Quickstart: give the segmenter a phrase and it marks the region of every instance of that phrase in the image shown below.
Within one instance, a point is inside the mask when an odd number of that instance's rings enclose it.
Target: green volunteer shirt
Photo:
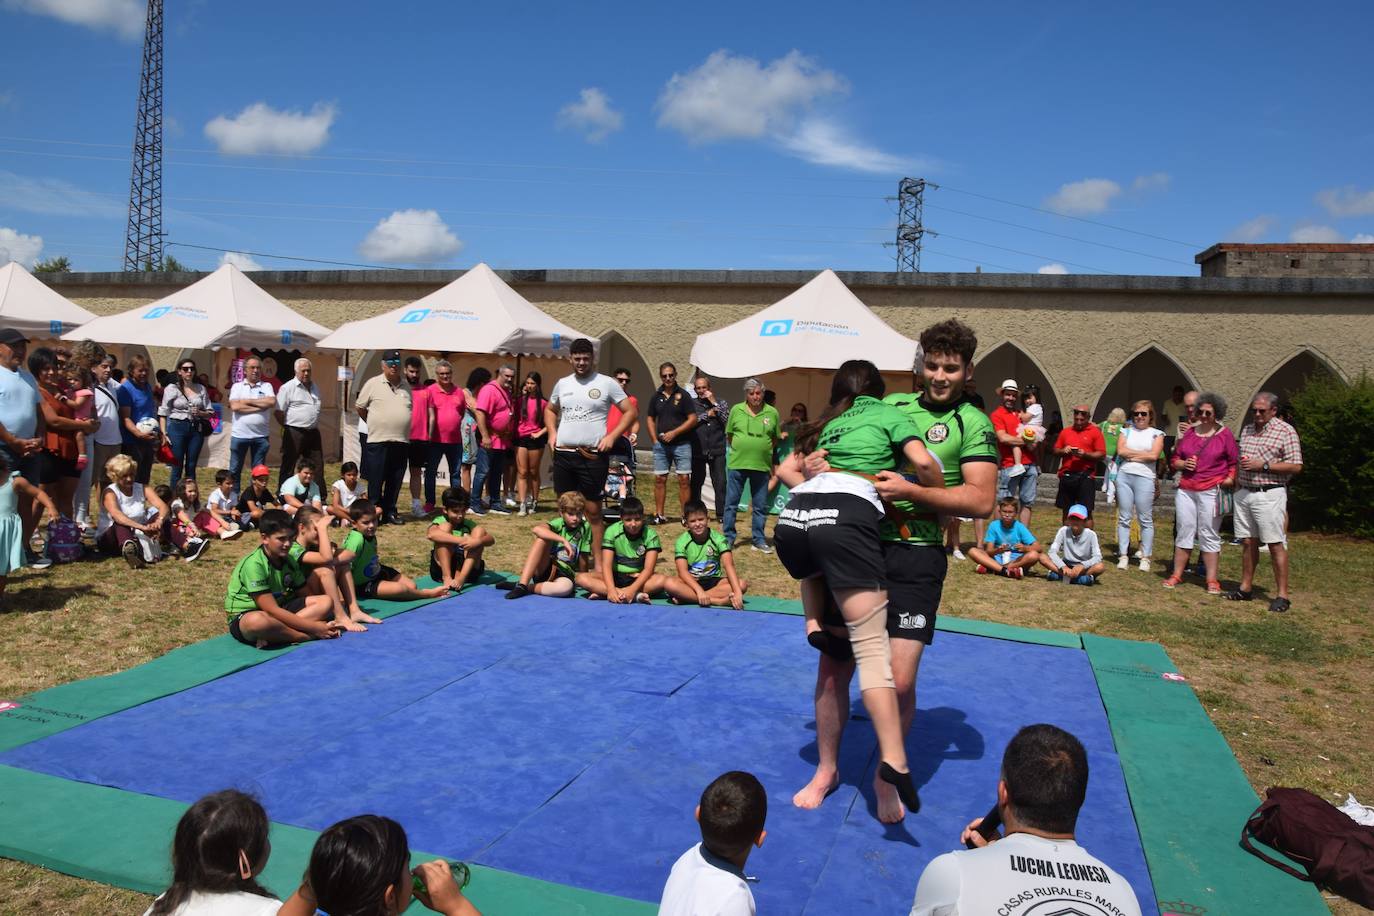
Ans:
[[[661,551],[661,541],[656,531],[646,525],[638,538],[631,538],[625,530],[623,522],[616,522],[607,528],[603,538],[603,549],[611,549],[614,553],[613,572],[637,575],[644,570],[645,556],[648,551]]]
[[[734,470],[771,471],[773,450],[779,440],[780,428],[780,416],[774,406],[763,404],[757,414],[752,413],[746,403],[737,403],[731,407],[725,428],[725,434],[729,447],[727,467]]]
[[[717,578],[724,576],[720,558],[724,554],[732,550],[722,533],[708,528],[705,541],[701,542],[696,541],[690,532],[685,532],[676,540],[674,550],[675,558],[683,559],[687,562],[690,574],[696,579]]]
[[[548,522],[548,527],[554,532],[562,536],[575,546],[579,557],[590,554],[592,547],[592,534],[591,525],[584,520],[581,525],[569,529],[561,515]],[[555,565],[571,578],[577,572],[576,565],[567,563],[557,557],[555,552]]]
[[[894,470],[903,462],[902,450],[906,443],[921,436],[920,432],[906,414],[889,404],[868,396],[859,396],[849,409],[827,423],[820,435],[818,448],[828,450],[827,460],[833,469],[873,474],[885,470]]]
[[[380,573],[381,565],[377,550],[376,538],[367,538],[355,529],[349,533],[344,542],[342,549],[353,552],[355,555],[351,563],[351,571],[355,585],[362,585],[377,577]]]
[[[285,567],[278,567],[272,564],[260,545],[236,564],[229,580],[225,602],[227,618],[231,621],[243,613],[257,609],[256,596],[270,592],[280,601],[284,598],[286,591],[284,580]]]
[[[900,393],[887,396],[884,402],[898,409],[914,424],[926,446],[942,463],[945,487],[963,484],[963,464],[971,462],[989,462],[997,465],[999,459],[995,432],[988,416],[964,399],[948,405],[935,405],[913,393]],[[919,509],[909,502],[903,501],[893,504],[896,509],[907,516],[904,521],[907,531],[904,537],[899,524],[885,518],[881,526],[881,536],[885,540],[937,547],[944,543],[937,514]]]

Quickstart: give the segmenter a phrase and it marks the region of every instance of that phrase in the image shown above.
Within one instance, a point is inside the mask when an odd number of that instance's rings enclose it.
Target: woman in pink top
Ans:
[[[457,485],[461,479],[462,455],[462,426],[468,403],[465,391],[454,383],[452,366],[447,360],[438,360],[435,365],[435,384],[427,389],[426,407],[428,418],[429,451],[424,473],[424,491],[427,512],[433,512],[436,504],[436,487],[437,473],[440,459],[445,460],[450,485]]]
[[[517,407],[518,424],[517,433],[517,495],[519,506],[518,515],[531,515],[535,513],[540,489],[540,465],[547,442],[547,430],[544,423],[544,411],[547,401],[542,392],[542,377],[538,371],[530,371],[524,380]]]
[[[1170,590],[1180,583],[1195,542],[1199,545],[1206,574],[1208,595],[1221,595],[1217,571],[1220,546],[1218,507],[1221,489],[1230,489],[1234,486],[1238,465],[1238,445],[1231,430],[1219,424],[1226,414],[1226,400],[1212,392],[1198,395],[1195,417],[1197,421],[1178,442],[1170,459],[1173,469],[1178,472],[1178,489],[1176,495],[1176,535],[1173,573],[1162,584]]]

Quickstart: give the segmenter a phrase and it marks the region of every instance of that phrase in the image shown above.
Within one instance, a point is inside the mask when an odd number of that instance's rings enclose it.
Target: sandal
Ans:
[[[1222,593],[1220,581],[1214,580],[1208,580],[1206,586],[1207,594],[1211,596],[1220,596]]]
[[[1182,582],[1181,577],[1172,574],[1164,580],[1163,579],[1162,586],[1166,589],[1173,589]]]
[[[1252,592],[1236,589],[1229,592],[1225,593],[1225,597],[1229,600],[1234,601],[1249,601],[1253,600]]]
[[[1288,598],[1280,597],[1273,598],[1269,605],[1269,611],[1274,612],[1287,612],[1291,607],[1291,603]]]

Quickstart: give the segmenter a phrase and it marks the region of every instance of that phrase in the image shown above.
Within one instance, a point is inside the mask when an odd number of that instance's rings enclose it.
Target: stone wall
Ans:
[[[1374,278],[1374,244],[1240,244],[1224,243],[1213,246],[1197,256],[1203,277],[1314,278]]]

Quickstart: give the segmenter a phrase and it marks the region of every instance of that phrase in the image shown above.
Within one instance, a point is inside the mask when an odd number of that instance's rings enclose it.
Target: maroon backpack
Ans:
[[[1333,805],[1304,789],[1272,787],[1266,790],[1266,798],[1245,823],[1240,840],[1242,848],[1294,877],[1325,887],[1363,906],[1374,908],[1374,827],[1360,825]],[[1302,866],[1305,874],[1257,849],[1251,840],[1257,840]]]

